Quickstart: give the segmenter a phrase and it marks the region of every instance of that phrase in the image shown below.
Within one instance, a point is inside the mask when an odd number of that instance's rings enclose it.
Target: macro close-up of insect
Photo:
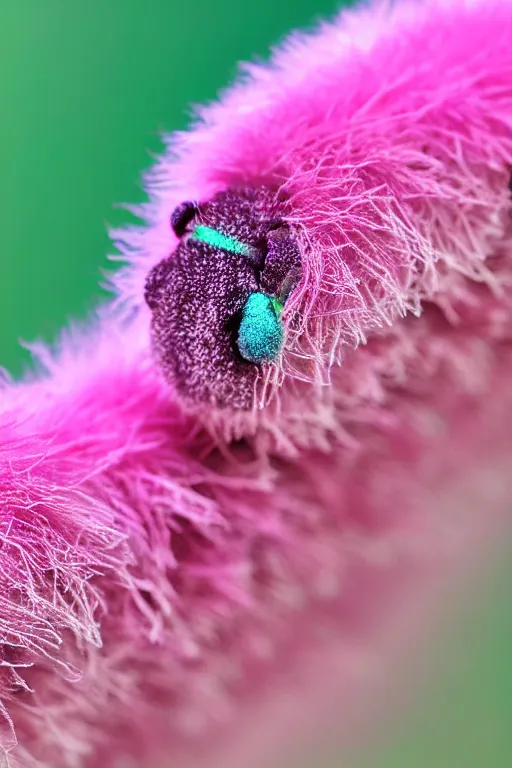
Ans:
[[[175,0],[93,0],[86,4],[7,0],[0,13],[1,100],[6,106],[0,134],[3,187],[0,382],[0,768],[312,768],[421,768],[509,766],[512,671],[509,656],[512,622],[508,595],[512,482],[512,0],[403,0],[336,5],[328,0],[266,0],[249,7],[231,0],[180,7]]]
[[[165,371],[186,399],[223,408],[250,408],[259,364],[277,360],[283,343],[281,314],[287,299],[301,277],[301,260],[299,248],[289,227],[277,217],[279,206],[272,191],[263,189],[230,191],[219,194],[204,206],[187,203],[180,204],[171,215],[173,231],[180,241],[177,251],[153,268],[146,282],[145,298],[153,313],[152,331],[155,351]]]

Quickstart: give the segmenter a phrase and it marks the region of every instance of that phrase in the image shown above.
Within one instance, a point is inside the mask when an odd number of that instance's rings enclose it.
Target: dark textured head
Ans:
[[[300,278],[301,264],[298,246],[289,227],[280,219],[283,204],[269,188],[224,191],[205,204],[181,203],[171,215],[171,226],[180,240],[176,250],[149,273],[145,288],[145,299],[152,312],[152,340],[154,353],[165,376],[189,402],[223,408],[248,409],[252,407],[256,381],[263,365],[276,360],[280,354],[283,338],[280,313],[283,305]]]

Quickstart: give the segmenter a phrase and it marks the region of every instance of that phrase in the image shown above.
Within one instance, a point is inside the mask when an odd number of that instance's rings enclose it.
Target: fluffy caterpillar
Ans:
[[[188,132],[171,137],[148,183],[150,202],[140,208],[141,227],[113,232],[113,240],[128,264],[114,276],[114,297],[87,328],[66,331],[57,350],[35,350],[45,370],[31,380],[6,384],[0,392],[0,692],[4,757],[19,768],[77,768],[174,765],[219,764],[223,768],[269,764],[269,755],[335,724],[342,744],[358,736],[400,682],[401,656],[422,643],[425,622],[462,569],[481,560],[483,535],[497,526],[510,497],[512,402],[511,198],[512,132],[512,7],[508,1],[374,4],[344,11],[309,34],[293,33],[264,65],[247,65],[237,83],[203,111]]]

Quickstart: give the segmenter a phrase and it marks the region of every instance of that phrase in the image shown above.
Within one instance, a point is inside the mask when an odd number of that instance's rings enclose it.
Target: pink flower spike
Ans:
[[[141,227],[112,233],[126,264],[113,278],[115,296],[84,329],[69,328],[54,351],[34,345],[39,374],[0,389],[0,745],[12,768],[156,768],[161,765],[260,768],[332,730],[346,751],[368,738],[411,682],[409,671],[428,646],[431,626],[456,604],[460,589],[485,562],[504,527],[510,497],[512,413],[512,4],[507,0],[435,0],[371,5],[345,11],[310,34],[292,34],[265,65],[248,65],[239,81],[202,112],[189,132],[172,137],[147,182],[150,198]]]

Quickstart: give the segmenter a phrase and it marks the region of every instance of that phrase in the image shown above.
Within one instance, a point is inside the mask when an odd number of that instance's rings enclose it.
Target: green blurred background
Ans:
[[[83,317],[101,294],[98,284],[110,247],[105,229],[128,219],[114,204],[144,200],[140,177],[160,148],[159,134],[186,126],[191,104],[209,100],[235,76],[237,60],[261,58],[290,28],[306,26],[337,9],[331,0],[258,0],[245,3],[235,0],[180,2],[173,0],[0,0],[0,167],[1,171],[0,214],[0,363],[18,377],[29,359],[18,340],[50,339],[69,317]],[[456,631],[443,639],[443,653],[435,660],[429,688],[367,764],[375,768],[506,767],[512,764],[512,605],[508,593],[510,570],[499,568]]]

